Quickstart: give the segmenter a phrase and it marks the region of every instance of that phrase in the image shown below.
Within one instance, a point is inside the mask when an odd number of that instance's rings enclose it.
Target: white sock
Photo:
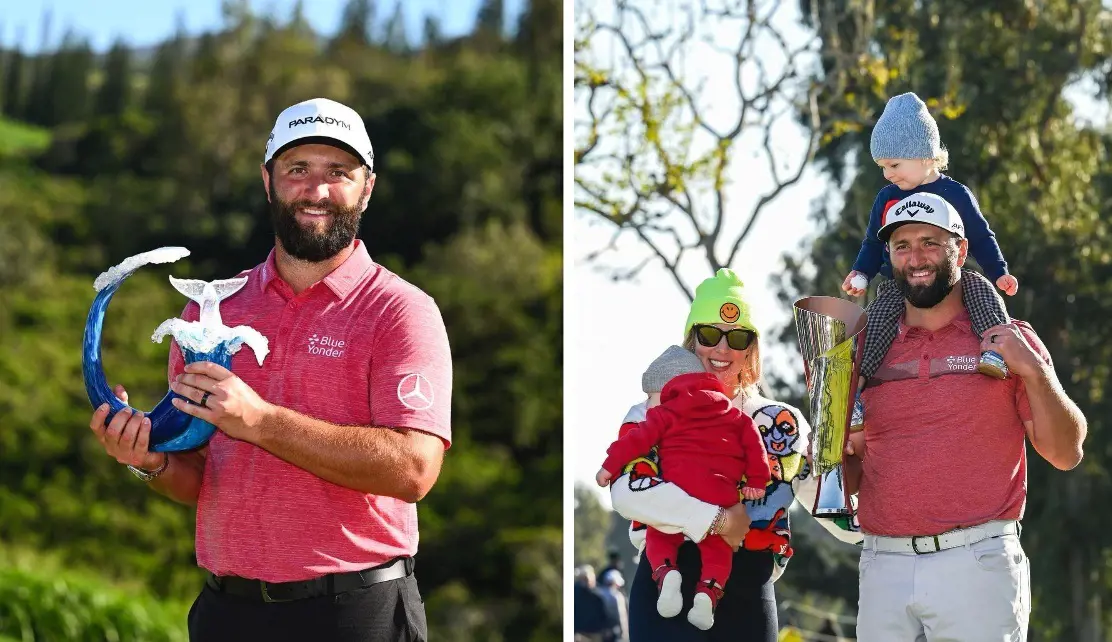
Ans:
[[[691,624],[702,630],[708,630],[713,626],[714,620],[714,616],[712,602],[710,596],[703,592],[697,592],[694,597],[694,603],[688,614],[688,619]]]
[[[665,576],[661,584],[657,605],[658,612],[662,617],[669,618],[674,617],[679,614],[682,609],[683,601],[681,590],[682,577],[678,570],[671,570]]]

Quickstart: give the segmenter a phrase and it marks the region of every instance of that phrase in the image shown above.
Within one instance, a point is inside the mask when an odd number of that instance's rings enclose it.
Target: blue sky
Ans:
[[[49,10],[51,19],[47,48],[55,47],[68,28],[88,38],[95,51],[106,51],[117,37],[122,37],[129,45],[141,47],[156,44],[174,31],[179,13],[190,35],[217,28],[222,24],[221,0],[98,0],[95,10],[89,0],[43,0],[34,2],[3,0],[4,8],[0,15],[0,45],[9,47],[19,43],[26,53],[41,50],[43,17]],[[469,32],[482,0],[405,0],[404,9],[410,39],[416,40],[421,32],[425,15],[436,15],[446,36]],[[338,26],[346,0],[304,0],[305,16],[318,32],[332,34]],[[295,4],[295,0],[248,0],[255,12],[287,18]],[[388,20],[400,0],[377,0],[377,20]],[[506,12],[513,21],[524,8],[525,0],[505,0]]]

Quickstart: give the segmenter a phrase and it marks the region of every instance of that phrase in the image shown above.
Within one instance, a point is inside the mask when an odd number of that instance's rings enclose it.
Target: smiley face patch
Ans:
[[[719,313],[722,320],[727,323],[733,323],[737,321],[740,316],[740,309],[735,303],[727,302],[721,306]]]

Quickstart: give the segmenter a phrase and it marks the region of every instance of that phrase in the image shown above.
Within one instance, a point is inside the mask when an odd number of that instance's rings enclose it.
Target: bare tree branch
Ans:
[[[679,273],[682,260],[692,254],[713,271],[732,264],[763,213],[800,180],[823,142],[854,124],[827,122],[821,117],[825,105],[838,98],[844,84],[837,66],[861,65],[859,57],[843,45],[837,51],[825,52],[817,29],[803,29],[792,16],[795,4],[781,0],[689,0],[670,10],[646,1],[598,0],[578,19],[575,56],[576,142],[575,207],[580,215],[605,219],[619,236],[632,233],[647,254],[631,259],[632,268],[613,268],[613,278],[632,278],[651,262],[660,261],[686,295],[692,295]],[[738,153],[761,155],[767,176],[744,185],[755,197],[747,212],[734,203]],[[708,100],[707,88],[730,87],[731,105],[721,105],[721,93]],[[835,72],[823,71],[822,61],[835,61]],[[711,75],[707,69],[724,67],[730,71]],[[597,260],[601,252],[588,252],[587,261]],[[605,251],[615,249],[618,238],[612,238]]]

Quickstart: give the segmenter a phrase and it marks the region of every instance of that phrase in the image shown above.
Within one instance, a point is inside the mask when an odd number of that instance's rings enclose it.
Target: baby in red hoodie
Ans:
[[[623,425],[618,438],[608,449],[608,455],[595,478],[601,487],[620,475],[624,465],[657,447],[662,479],[677,485],[694,498],[724,507],[739,503],[739,491],[746,499],[761,499],[771,476],[766,451],[754,421],[734,405],[720,381],[706,371],[698,357],[682,347],[672,346],[651,365],[644,378],[646,393],[652,393],[650,381],[667,381],[660,392],[660,404],[648,411],[644,422]],[[713,625],[713,613],[731,571],[733,550],[720,536],[709,536],[698,544],[702,561],[702,572],[688,621],[706,631]],[[682,610],[681,577],[676,565],[677,552],[684,540],[683,534],[665,534],[649,527],[646,534],[645,554],[653,569],[659,592],[657,607],[661,617],[674,617]]]

